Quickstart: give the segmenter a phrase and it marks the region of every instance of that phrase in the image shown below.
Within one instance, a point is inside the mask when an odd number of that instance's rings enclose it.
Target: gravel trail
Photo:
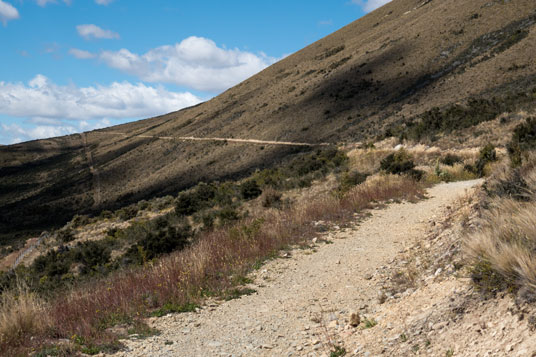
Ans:
[[[389,264],[396,254],[423,238],[431,223],[440,220],[448,206],[468,189],[478,185],[481,181],[475,180],[436,185],[428,191],[428,198],[417,203],[394,203],[384,208],[371,211],[372,215],[354,227],[327,233],[325,238],[333,243],[320,243],[313,249],[293,250],[286,259],[277,259],[268,263],[254,273],[254,287],[258,292],[232,301],[210,303],[195,313],[175,314],[150,320],[150,325],[160,330],[160,335],[138,341],[134,336],[124,342],[128,349],[115,354],[119,356],[328,356],[329,344],[338,342],[326,332],[337,328],[343,331],[348,327],[349,312],[364,309],[377,298],[377,289],[369,279],[378,268]]]

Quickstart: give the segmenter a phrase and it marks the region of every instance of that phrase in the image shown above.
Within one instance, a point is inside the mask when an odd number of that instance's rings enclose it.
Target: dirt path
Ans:
[[[264,145],[298,146],[314,147],[321,146],[328,146],[333,145],[328,143],[316,143],[318,144],[310,143],[297,142],[275,141],[264,140],[231,138],[209,137],[203,138],[190,136],[188,137],[160,136],[150,135],[131,135],[131,137],[146,138],[165,140],[191,141],[204,142],[223,142],[247,144]],[[102,132],[96,131],[91,134],[97,134],[121,136],[125,137],[130,136],[125,133],[119,132]]]
[[[386,209],[372,211],[372,216],[353,229],[345,229],[330,233],[326,237],[334,243],[318,245],[315,250],[295,250],[288,259],[277,259],[267,264],[255,273],[255,285],[256,293],[233,301],[211,304],[195,313],[175,314],[152,320],[151,325],[161,331],[161,335],[137,341],[134,335],[124,342],[129,349],[117,355],[131,356],[328,356],[328,339],[326,326],[332,328],[338,324],[344,325],[352,310],[356,310],[377,298],[377,290],[368,279],[376,269],[388,264],[398,252],[422,239],[431,221],[439,220],[447,206],[468,189],[477,185],[481,181],[469,181],[438,185],[428,191],[429,198],[414,204],[409,203],[391,204]]]

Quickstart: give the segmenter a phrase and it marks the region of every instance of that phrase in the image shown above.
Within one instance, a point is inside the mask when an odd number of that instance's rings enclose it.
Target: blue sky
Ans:
[[[233,86],[286,56],[329,34],[389,1],[385,0],[280,0],[262,1],[240,0],[179,0],[0,0],[0,145],[94,129],[174,111],[206,100]]]

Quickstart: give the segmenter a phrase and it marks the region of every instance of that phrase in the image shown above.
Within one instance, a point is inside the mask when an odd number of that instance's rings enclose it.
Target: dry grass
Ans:
[[[473,278],[483,289],[493,291],[502,288],[521,288],[536,293],[536,202],[533,197],[536,192],[536,156],[533,154],[528,156],[523,166],[517,169],[512,169],[507,160],[495,165],[493,173],[486,184],[486,191],[490,197],[486,203],[489,209],[483,213],[481,228],[467,236],[464,243],[464,249],[467,256],[473,263]]]
[[[462,181],[471,180],[478,178],[478,177],[475,173],[467,171],[464,167],[464,163],[459,163],[451,166],[440,164],[433,168],[430,167],[428,168],[424,177],[424,182],[428,184],[435,184],[439,183],[443,181],[448,182]]]
[[[46,332],[50,325],[45,309],[45,303],[21,285],[14,291],[6,292],[1,295],[0,306],[0,346],[11,345],[16,345],[22,341],[24,341],[32,336],[40,335]]]
[[[380,165],[381,160],[394,151],[391,149],[375,149],[354,149],[347,153],[347,155],[349,158],[349,167],[360,172],[367,173],[373,173],[379,171]]]
[[[517,202],[509,199],[494,202],[494,207],[485,213],[483,228],[468,236],[465,242],[465,251],[469,258],[478,264],[488,265],[491,269],[497,272],[509,283],[521,287],[527,287],[536,293],[536,205],[532,203]]]
[[[30,311],[19,322],[14,315],[6,315],[4,326],[7,332],[10,326],[21,333],[10,332],[11,339],[3,339],[0,347],[4,349],[18,347],[23,341],[22,336],[33,335],[42,340],[49,338],[69,338],[80,335],[90,345],[108,343],[112,337],[105,331],[108,327],[121,323],[130,323],[137,318],[143,317],[164,306],[167,311],[184,311],[200,303],[208,296],[221,296],[236,284],[236,277],[243,276],[265,259],[275,256],[278,251],[292,245],[307,244],[316,234],[318,228],[312,223],[321,220],[326,222],[341,223],[350,222],[356,212],[388,199],[414,199],[422,195],[423,187],[408,177],[383,175],[369,178],[365,183],[357,186],[340,199],[328,194],[323,195],[308,203],[281,210],[267,210],[263,215],[244,219],[233,226],[204,233],[193,245],[186,249],[168,256],[144,267],[118,273],[113,276],[63,295],[48,303],[45,310],[29,295],[17,305],[24,311]],[[2,314],[9,314],[11,303],[3,305]],[[46,324],[34,320],[35,316],[42,316]],[[41,326],[50,326],[46,330]]]

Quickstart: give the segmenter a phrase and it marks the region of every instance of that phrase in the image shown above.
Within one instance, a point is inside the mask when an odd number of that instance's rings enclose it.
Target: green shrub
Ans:
[[[80,263],[84,265],[82,272],[85,274],[92,270],[96,270],[99,266],[103,266],[109,262],[111,257],[110,249],[104,241],[88,241],[86,242],[78,243],[76,247],[72,251],[74,262]]]
[[[139,210],[137,206],[138,205],[132,205],[124,207],[117,211],[117,215],[121,220],[126,221],[136,217]]]
[[[525,120],[525,122],[520,124],[514,129],[511,140],[507,147],[508,153],[513,167],[521,166],[522,162],[522,157],[523,153],[536,148],[536,118],[532,117]]]
[[[57,230],[56,236],[59,241],[63,243],[67,243],[70,242],[75,239],[73,232],[73,230],[69,228],[64,228],[58,231]]]
[[[215,184],[208,184],[201,182],[194,188],[186,192],[181,192],[177,198],[175,206],[175,212],[179,215],[190,215],[203,209],[214,206],[218,193],[218,189]],[[218,196],[218,199],[222,200],[222,198]]]
[[[78,215],[78,214],[74,216],[70,223],[70,225],[72,228],[76,228],[90,224],[93,220],[87,215]]]
[[[474,170],[479,177],[485,176],[485,168],[489,163],[497,161],[496,151],[494,146],[492,144],[488,144],[480,150],[479,157],[475,165],[475,170]]]
[[[448,166],[453,166],[457,163],[461,163],[464,161],[463,160],[460,156],[453,154],[449,153],[440,159],[440,161],[441,163]]]
[[[254,199],[262,194],[262,190],[261,189],[255,180],[250,179],[246,181],[240,185],[240,190],[242,198],[246,200]]]
[[[240,219],[241,218],[239,212],[234,208],[230,206],[226,206],[220,210],[216,213],[216,216],[219,220],[219,224],[223,226],[228,225]]]
[[[144,238],[140,240],[137,244],[131,246],[125,255],[126,258],[137,264],[143,264],[157,257],[174,251],[183,249],[187,245],[192,234],[190,226],[186,224],[177,227],[173,226],[160,227],[160,230],[147,232]]]
[[[380,166],[381,170],[391,174],[400,174],[407,173],[414,169],[415,165],[411,156],[405,150],[401,149],[394,153],[390,154],[386,157],[380,162]]]

